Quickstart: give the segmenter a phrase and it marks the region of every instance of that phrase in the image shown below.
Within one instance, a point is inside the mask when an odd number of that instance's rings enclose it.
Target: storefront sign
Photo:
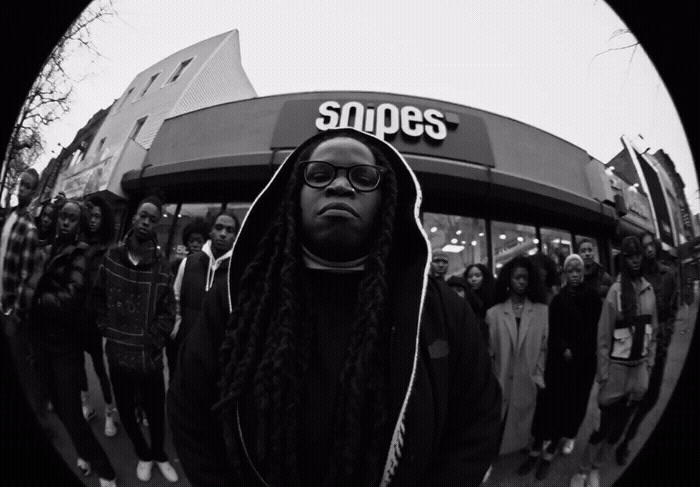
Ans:
[[[494,167],[494,158],[486,125],[482,118],[471,113],[463,107],[446,105],[448,107],[432,106],[421,103],[426,101],[395,95],[380,95],[366,94],[367,98],[358,98],[358,94],[349,94],[353,99],[327,98],[328,93],[320,93],[317,99],[290,100],[285,103],[280,112],[271,144],[271,149],[291,149],[319,131],[343,127],[350,127],[375,135],[392,144],[396,149],[405,154],[414,154],[456,160]]]

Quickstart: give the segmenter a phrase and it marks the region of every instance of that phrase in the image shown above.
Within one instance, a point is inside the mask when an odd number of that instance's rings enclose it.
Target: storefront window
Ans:
[[[170,260],[175,260],[186,256],[186,248],[182,238],[182,233],[185,227],[197,217],[204,218],[209,224],[220,211],[222,207],[222,203],[202,203],[200,204],[182,204],[176,222],[172,240],[170,244],[170,249],[169,256]],[[205,240],[209,237],[205,235]]]
[[[497,274],[502,266],[511,259],[518,255],[534,255],[538,250],[538,241],[536,235],[535,227],[511,223],[494,221],[491,225],[491,236],[493,248],[494,273]]]
[[[161,219],[156,226],[156,232],[157,240],[161,250],[165,253],[167,249],[168,240],[172,226],[176,218],[177,204],[168,204],[163,206],[163,214]],[[130,226],[127,222],[127,228]]]
[[[447,253],[449,261],[446,277],[457,275],[461,276],[468,265],[472,263],[487,263],[488,257],[487,241],[485,231],[485,220],[453,215],[430,213],[423,213],[423,224],[433,250],[441,249]]]
[[[245,217],[252,203],[238,203],[228,202],[225,207],[228,210],[232,210],[238,219],[240,225],[242,224]]]
[[[565,258],[573,252],[571,233],[561,230],[545,228],[541,228],[540,232],[542,240],[542,252],[550,257],[560,266],[562,266]]]

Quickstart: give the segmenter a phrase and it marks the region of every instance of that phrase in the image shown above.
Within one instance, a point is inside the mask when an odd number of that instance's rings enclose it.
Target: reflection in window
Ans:
[[[169,254],[170,260],[180,259],[186,255],[186,250],[184,242],[182,240],[182,234],[184,227],[198,217],[204,218],[210,224],[222,208],[222,203],[201,203],[199,204],[182,204],[175,224],[175,228]],[[208,235],[205,235],[205,240],[208,239]]]
[[[538,243],[535,228],[531,226],[502,222],[497,222],[493,221],[491,227],[491,236],[493,248],[493,256],[494,268],[496,275],[504,264],[517,255],[534,255],[538,250]]]
[[[565,258],[573,252],[571,233],[561,230],[541,228],[542,248],[542,252],[552,258],[560,266],[562,266]]]
[[[431,213],[423,213],[423,224],[433,250],[440,249],[448,253],[449,263],[446,277],[457,275],[461,276],[468,265],[475,263],[487,264],[488,254],[484,220],[460,216]]]
[[[168,239],[172,225],[176,218],[177,204],[168,204],[163,206],[163,214],[161,219],[156,226],[155,230],[156,232],[157,240],[161,250],[166,253]]]

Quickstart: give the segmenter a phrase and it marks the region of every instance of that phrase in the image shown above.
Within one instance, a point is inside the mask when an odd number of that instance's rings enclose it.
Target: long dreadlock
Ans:
[[[252,392],[257,417],[256,454],[261,473],[273,485],[300,485],[296,453],[300,378],[308,363],[310,346],[310,333],[302,328],[302,298],[299,284],[303,261],[297,229],[300,221],[300,192],[304,180],[295,166],[288,183],[286,193],[259,245],[257,252],[240,279],[236,295],[237,299],[228,324],[219,357],[223,372],[220,382],[221,401],[215,407],[221,410],[225,438],[234,468],[242,472],[237,443],[237,405],[241,398]],[[350,338],[340,376],[339,405],[334,418],[333,435],[334,441],[324,485],[375,485],[381,477],[385,432],[388,422],[388,363],[390,326],[385,304],[388,298],[387,263],[391,246],[397,202],[397,181],[391,165],[380,150],[361,140],[370,148],[376,163],[388,169],[384,180],[378,239],[373,242],[360,283]],[[320,140],[301,154],[299,160],[305,159],[324,141],[334,137],[330,136]]]
[[[624,258],[627,255],[642,254],[642,247],[638,238],[634,236],[627,236],[621,244],[621,250],[623,254],[622,264],[620,273],[621,285],[621,292],[622,318],[630,327],[633,323],[633,319],[638,314],[637,297],[637,293],[633,285],[633,280],[641,275],[639,271],[635,276]]]

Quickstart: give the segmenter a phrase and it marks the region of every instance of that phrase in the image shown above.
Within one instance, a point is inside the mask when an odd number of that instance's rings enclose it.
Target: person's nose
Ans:
[[[349,181],[346,171],[342,170],[338,170],[339,172],[331,183],[327,186],[326,190],[327,194],[351,194],[355,192],[354,188],[352,186]]]

